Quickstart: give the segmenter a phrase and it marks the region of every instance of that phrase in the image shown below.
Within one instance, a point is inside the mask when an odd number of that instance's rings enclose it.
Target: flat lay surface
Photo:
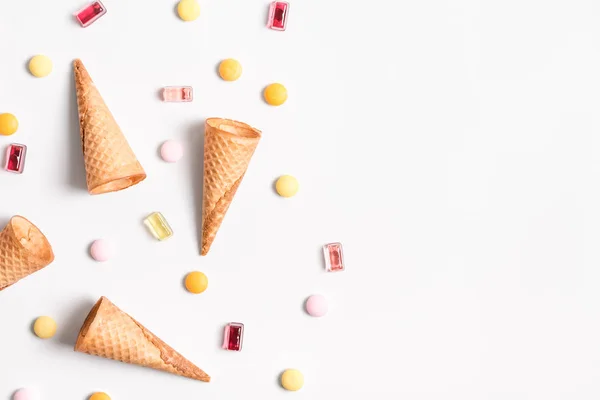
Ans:
[[[97,11],[73,14],[87,6],[84,0],[0,2],[0,112],[15,115],[0,117],[0,157],[13,173],[0,168],[0,229],[16,214],[33,222],[51,242],[54,262],[0,293],[0,400],[9,400],[21,387],[20,399],[77,400],[104,392],[112,399],[323,399],[364,397],[422,399],[596,399],[600,394],[600,291],[600,188],[599,112],[600,108],[600,6],[590,1],[511,0],[498,3],[473,0],[357,3],[308,0],[291,1],[282,22],[266,0],[199,0],[200,8],[170,0],[102,0],[101,17],[83,29]],[[124,191],[91,196],[86,185],[73,67],[73,60],[81,58],[148,177]],[[210,384],[72,351],[78,334],[90,310],[102,295],[162,340],[211,376]],[[200,256],[204,122],[213,117],[240,120],[263,132],[259,144],[207,256]]]

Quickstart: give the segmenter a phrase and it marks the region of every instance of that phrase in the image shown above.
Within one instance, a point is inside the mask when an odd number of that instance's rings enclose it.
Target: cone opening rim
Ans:
[[[136,174],[128,176],[113,179],[100,184],[89,190],[92,195],[100,194],[118,191],[123,190],[134,185],[138,184],[146,178],[146,174]]]
[[[253,139],[257,139],[261,137],[261,131],[245,123],[228,119],[218,118],[210,118],[206,120],[206,125],[211,128],[215,129],[224,134],[229,134],[233,136],[246,138]]]
[[[38,227],[22,216],[13,216],[9,222],[10,227],[12,230],[15,239],[24,250],[38,260],[40,264],[47,265],[54,260],[54,256],[51,245],[45,236]]]
[[[103,301],[108,300],[104,297],[101,297],[96,303],[90,311],[87,316],[80,330],[77,340],[75,348],[77,350],[84,339],[96,317],[96,316]]]

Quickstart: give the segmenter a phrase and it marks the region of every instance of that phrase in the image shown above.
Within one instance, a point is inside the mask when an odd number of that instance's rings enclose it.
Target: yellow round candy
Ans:
[[[204,273],[197,271],[195,271],[188,274],[185,279],[185,283],[186,289],[190,292],[195,294],[199,294],[203,292],[207,289],[208,285],[208,279]]]
[[[179,3],[177,8],[180,18],[185,21],[194,21],[199,17],[200,13],[200,7],[199,3],[195,0],[181,0]]]
[[[55,334],[57,329],[57,325],[55,321],[50,317],[46,316],[42,316],[37,318],[34,324],[34,332],[39,338],[44,339],[52,338]]]
[[[90,400],[111,400],[110,396],[107,394],[103,392],[97,392],[91,395],[89,399]]]
[[[242,66],[237,60],[233,59],[226,59],[221,62],[219,66],[219,73],[222,79],[226,81],[233,81],[238,80],[242,73]]]
[[[283,197],[290,197],[295,196],[299,189],[299,184],[296,178],[290,175],[283,175],[277,180],[276,185],[276,190],[279,195]]]
[[[304,379],[303,375],[299,370],[293,369],[288,369],[283,372],[281,378],[281,384],[284,389],[291,391],[298,391],[303,387],[304,383]]]
[[[8,113],[0,114],[0,134],[8,136],[13,134],[17,131],[19,124],[17,118],[12,114]]]
[[[42,55],[37,55],[32,57],[29,63],[29,69],[32,75],[36,77],[46,77],[52,72],[53,68],[53,64],[50,58],[46,56]]]
[[[287,89],[282,84],[278,83],[274,83],[267,86],[264,91],[264,97],[266,102],[271,105],[276,106],[282,105],[286,101],[288,96],[287,93]]]

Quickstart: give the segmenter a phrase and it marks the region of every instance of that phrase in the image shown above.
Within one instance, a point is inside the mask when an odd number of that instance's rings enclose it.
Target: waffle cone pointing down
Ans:
[[[211,377],[189,361],[161,340],[130,316],[119,309],[105,297],[101,297],[89,313],[80,331],[75,347],[75,351],[151,368],[202,381],[209,382]]]
[[[100,194],[122,190],[138,183],[145,179],[146,175],[115,120],[83,64],[80,60],[74,60],[74,67],[82,146],[83,150],[88,190],[90,194]]]
[[[218,230],[248,167],[251,158],[257,146],[262,132],[244,123],[220,118],[211,118],[206,120],[205,128],[204,151],[203,203],[202,212],[202,233],[201,254],[206,256],[211,246]]]
[[[54,255],[51,246],[46,238],[38,228],[25,218],[20,216],[13,216],[6,226],[0,233],[0,291],[33,273],[49,265],[54,259]]]

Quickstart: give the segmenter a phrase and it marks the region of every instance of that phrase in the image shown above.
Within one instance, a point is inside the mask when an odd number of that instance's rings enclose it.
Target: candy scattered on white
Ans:
[[[98,239],[92,243],[90,249],[90,253],[93,259],[97,261],[102,262],[106,261],[113,257],[115,253],[115,246],[113,242],[109,240],[105,239]]]
[[[23,388],[14,393],[13,398],[13,400],[40,400],[40,395],[38,391],[34,389]]]
[[[173,140],[168,140],[162,144],[160,151],[161,156],[163,160],[167,162],[172,163],[176,162],[182,158],[183,154],[183,147],[180,142]]]
[[[328,313],[328,304],[327,300],[324,296],[320,295],[311,295],[307,300],[305,306],[308,314],[314,317],[321,317]]]

